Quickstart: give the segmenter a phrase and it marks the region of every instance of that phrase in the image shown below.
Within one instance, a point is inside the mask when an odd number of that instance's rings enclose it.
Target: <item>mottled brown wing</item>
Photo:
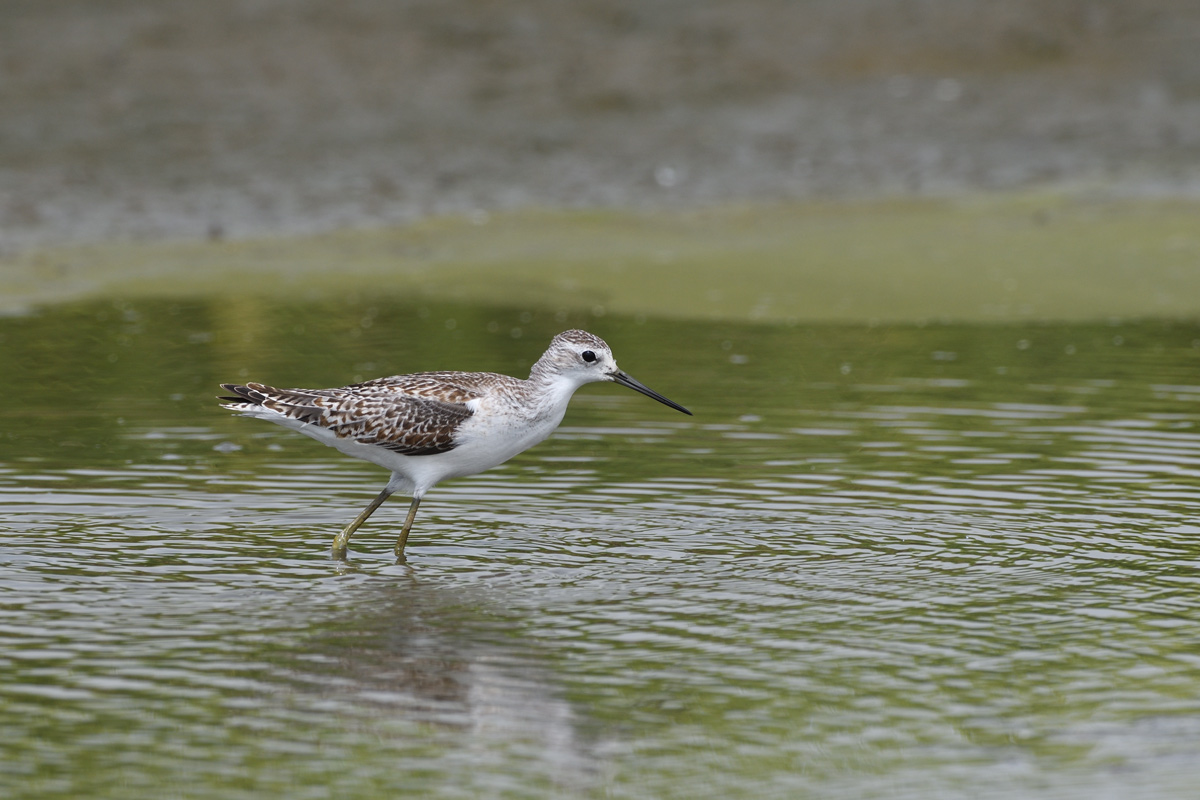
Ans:
[[[464,404],[408,395],[384,385],[351,387],[327,390],[279,389],[251,382],[245,387],[228,387],[242,399],[251,401],[300,421],[324,427],[342,438],[349,438],[364,444],[379,446],[403,455],[429,455],[449,451],[455,447],[455,429],[474,413]]]

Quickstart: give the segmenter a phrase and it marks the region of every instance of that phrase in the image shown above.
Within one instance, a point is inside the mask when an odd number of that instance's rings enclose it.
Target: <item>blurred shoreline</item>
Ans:
[[[431,217],[545,208],[671,209],[889,197],[946,197],[1067,187],[1122,198],[1200,198],[1200,8],[1182,0],[1005,0],[983,4],[948,0],[752,0],[736,3],[526,0],[504,3],[447,0],[442,2],[214,0],[203,4],[122,0],[2,0],[0,9],[0,257],[55,245],[135,240],[245,238],[400,225]]]
[[[919,199],[725,206],[695,211],[524,211],[422,219],[403,226],[345,229],[322,234],[222,240],[115,241],[45,248],[0,259],[8,290],[0,294],[0,315],[29,313],[39,306],[91,299],[220,297],[239,304],[249,298],[402,298],[411,304],[446,303],[588,315],[795,324],[803,323],[868,324],[1083,322],[1200,318],[1199,202],[1166,200],[1095,200],[1027,193],[948,200]]]

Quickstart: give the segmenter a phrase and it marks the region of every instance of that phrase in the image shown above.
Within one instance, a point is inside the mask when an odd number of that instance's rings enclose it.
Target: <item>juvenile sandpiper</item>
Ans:
[[[349,455],[383,466],[393,472],[388,483],[375,499],[335,537],[332,548],[334,558],[344,559],[350,537],[390,495],[397,491],[411,494],[412,502],[395,546],[396,558],[403,560],[405,545],[422,497],[441,480],[475,474],[500,464],[547,438],[560,424],[573,393],[583,384],[610,381],[631,388],[689,416],[689,410],[652,390],[619,369],[608,345],[601,338],[582,330],[569,330],[555,336],[526,381],[497,373],[444,371],[398,375],[333,389],[279,389],[260,383],[220,384],[235,396],[222,397],[224,408],[292,428]]]

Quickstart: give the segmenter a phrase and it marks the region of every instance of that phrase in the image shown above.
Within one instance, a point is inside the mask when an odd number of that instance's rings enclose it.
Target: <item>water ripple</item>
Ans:
[[[170,785],[182,796],[375,796],[398,784],[417,796],[642,796],[999,797],[1188,796],[1197,779],[1200,682],[1194,632],[1200,621],[1200,434],[1194,424],[1195,385],[1154,363],[1157,377],[996,383],[989,374],[792,383],[783,394],[770,374],[685,422],[645,424],[646,408],[617,402],[581,406],[602,424],[571,424],[550,441],[498,470],[439,486],[423,504],[404,565],[390,551],[406,503],[390,502],[357,534],[347,563],[327,557],[333,534],[382,488],[386,475],[280,431],[132,423],[108,443],[122,458],[80,459],[50,451],[0,464],[0,788],[6,796],[159,796]]]

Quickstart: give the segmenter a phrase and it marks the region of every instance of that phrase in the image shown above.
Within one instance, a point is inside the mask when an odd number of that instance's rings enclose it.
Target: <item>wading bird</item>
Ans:
[[[376,498],[336,536],[331,550],[335,558],[344,558],[350,537],[390,495],[397,491],[411,494],[412,501],[394,550],[400,560],[420,502],[431,488],[445,479],[475,474],[500,464],[547,438],[560,424],[573,393],[585,383],[611,381],[630,388],[688,415],[692,412],[638,382],[618,368],[608,345],[599,337],[581,330],[568,330],[554,337],[526,380],[493,373],[444,371],[398,375],[333,389],[278,389],[261,383],[221,384],[232,396],[221,397],[224,408],[289,427],[350,455],[382,466],[392,472],[389,482]]]

